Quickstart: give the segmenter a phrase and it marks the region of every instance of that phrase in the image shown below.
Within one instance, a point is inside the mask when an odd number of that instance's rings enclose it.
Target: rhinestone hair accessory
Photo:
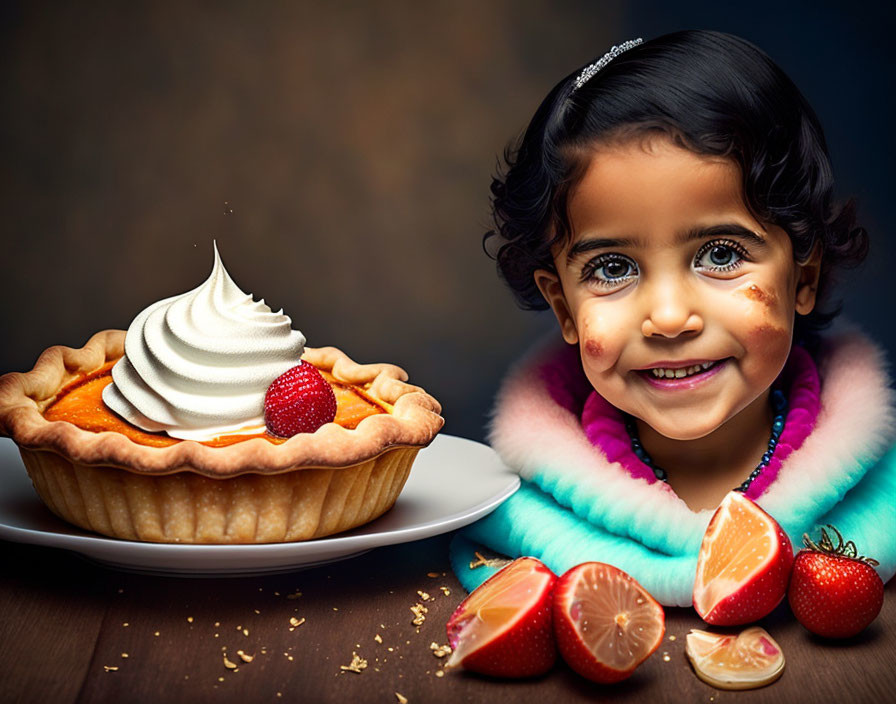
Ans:
[[[575,80],[573,92],[577,91],[612,60],[622,53],[642,43],[643,39],[639,37],[635,39],[626,41],[619,45],[615,45],[597,61],[584,68]]]

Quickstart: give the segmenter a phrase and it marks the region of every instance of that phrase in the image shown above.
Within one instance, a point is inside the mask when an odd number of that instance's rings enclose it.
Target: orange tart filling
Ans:
[[[80,377],[63,388],[43,411],[44,418],[48,421],[67,421],[84,430],[95,432],[112,431],[123,434],[138,444],[157,447],[169,446],[183,441],[163,433],[153,433],[147,432],[127,422],[108,409],[102,399],[103,389],[112,382],[111,371],[114,361],[93,372]],[[353,429],[367,416],[389,412],[388,407],[365,392],[363,388],[340,382],[327,372],[318,370],[330,385],[336,397],[337,409],[334,422],[347,429]],[[261,437],[277,445],[287,440],[264,431],[257,434],[224,435],[201,443],[213,447],[222,447],[253,438]]]

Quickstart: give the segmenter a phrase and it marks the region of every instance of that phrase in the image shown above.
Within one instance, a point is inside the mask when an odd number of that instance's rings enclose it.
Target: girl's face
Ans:
[[[769,388],[781,370],[790,351],[795,311],[806,315],[814,306],[819,267],[818,255],[802,266],[794,261],[790,239],[781,228],[755,220],[743,201],[740,169],[732,160],[695,154],[658,135],[596,148],[585,174],[569,198],[570,242],[553,252],[556,273],[537,270],[535,281],[557,316],[566,342],[579,345],[583,368],[594,389],[616,407],[644,421],[664,437],[687,441],[708,435],[752,405],[753,414],[767,400]]]

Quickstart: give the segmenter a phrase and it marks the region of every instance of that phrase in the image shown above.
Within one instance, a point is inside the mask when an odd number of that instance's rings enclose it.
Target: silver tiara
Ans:
[[[611,61],[619,55],[629,49],[641,44],[643,40],[640,37],[635,39],[626,41],[619,45],[615,45],[597,61],[584,68],[576,79],[573,88],[573,92],[579,89]]]

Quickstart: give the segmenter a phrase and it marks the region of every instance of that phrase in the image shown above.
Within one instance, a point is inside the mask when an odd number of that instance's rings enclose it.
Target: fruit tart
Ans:
[[[419,450],[430,443],[443,424],[439,403],[422,389],[407,383],[407,373],[392,364],[357,364],[335,347],[309,348],[288,317],[241,291],[227,273],[215,246],[213,272],[203,284],[189,292],[153,303],[138,315],[127,329],[99,331],[80,350],[56,345],[44,351],[31,372],[0,376],[0,432],[15,440],[39,498],[59,517],[84,529],[121,539],[176,543],[262,543],[306,540],[341,532],[373,520],[394,505]]]

